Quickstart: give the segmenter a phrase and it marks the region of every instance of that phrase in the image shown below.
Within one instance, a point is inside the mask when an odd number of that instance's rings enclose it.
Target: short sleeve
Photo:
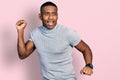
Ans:
[[[38,27],[34,29],[33,29],[30,34],[29,36],[29,40],[34,42],[34,37],[38,28]]]
[[[68,33],[68,38],[69,44],[73,47],[77,45],[81,40],[80,36],[77,32],[73,30],[69,30]]]
[[[34,32],[31,32],[29,36],[29,40],[32,41],[33,41],[33,37],[32,33]]]
[[[29,37],[30,42],[31,41],[33,41],[31,37],[31,34]]]

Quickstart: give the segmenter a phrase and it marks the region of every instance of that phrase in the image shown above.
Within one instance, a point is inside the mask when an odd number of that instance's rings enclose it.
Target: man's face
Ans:
[[[57,23],[58,16],[57,9],[56,7],[52,6],[46,6],[42,8],[42,11],[40,15],[40,19],[42,20],[44,26],[49,29],[53,29]]]

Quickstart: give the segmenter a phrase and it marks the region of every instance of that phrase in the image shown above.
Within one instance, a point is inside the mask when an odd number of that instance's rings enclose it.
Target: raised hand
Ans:
[[[18,22],[17,20],[16,26],[17,30],[19,30],[23,29],[24,30],[27,24],[28,23],[24,20],[19,20]]]

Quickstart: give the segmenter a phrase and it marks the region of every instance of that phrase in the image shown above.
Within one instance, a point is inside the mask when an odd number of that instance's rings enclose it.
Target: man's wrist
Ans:
[[[23,30],[25,29],[17,29],[18,34],[20,31],[20,33],[25,31]]]
[[[89,67],[92,69],[93,69],[93,64],[91,63],[89,63],[84,66]]]

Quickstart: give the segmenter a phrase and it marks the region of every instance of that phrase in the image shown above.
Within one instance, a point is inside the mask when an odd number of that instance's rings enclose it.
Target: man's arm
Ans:
[[[19,20],[16,24],[16,26],[18,34],[18,40],[17,44],[18,54],[20,59],[23,59],[27,57],[35,50],[35,46],[33,42],[29,40],[25,43],[24,40],[24,30],[27,24],[24,20]]]
[[[82,40],[81,40],[79,44],[74,47],[81,52],[82,52],[84,59],[86,64],[92,64],[92,54],[91,50],[87,44]],[[91,68],[87,66],[86,66],[79,72],[82,74],[91,75],[93,73],[92,68]]]

